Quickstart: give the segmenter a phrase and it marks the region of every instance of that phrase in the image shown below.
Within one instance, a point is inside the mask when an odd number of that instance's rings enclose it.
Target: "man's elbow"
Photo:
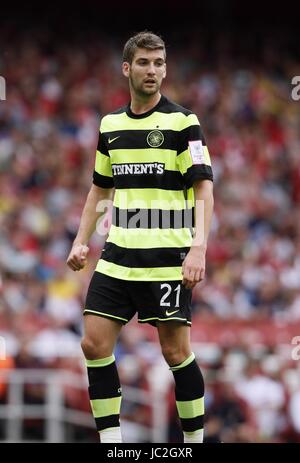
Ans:
[[[211,196],[213,200],[213,183],[211,180],[207,179],[202,179],[204,180],[197,180],[194,184],[195,193],[196,192],[198,192],[202,195],[207,196]]]

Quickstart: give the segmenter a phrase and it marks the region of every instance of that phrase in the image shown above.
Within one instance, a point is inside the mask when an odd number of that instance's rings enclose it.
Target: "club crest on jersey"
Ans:
[[[164,141],[164,136],[162,132],[158,130],[154,130],[150,132],[147,137],[147,142],[149,145],[150,146],[154,148],[157,147],[161,146]]]

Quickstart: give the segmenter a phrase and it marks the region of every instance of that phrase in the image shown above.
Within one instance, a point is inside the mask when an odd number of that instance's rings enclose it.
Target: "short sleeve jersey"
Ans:
[[[193,183],[197,180],[213,180],[210,156],[196,115],[190,111],[161,96],[159,103],[149,111],[140,115],[133,114],[129,105],[105,116],[101,121],[93,181],[95,185],[104,188],[115,188],[112,218],[112,224],[96,270],[112,277],[136,281],[165,281],[182,279],[181,269],[182,263],[192,243],[194,219],[194,204]]]

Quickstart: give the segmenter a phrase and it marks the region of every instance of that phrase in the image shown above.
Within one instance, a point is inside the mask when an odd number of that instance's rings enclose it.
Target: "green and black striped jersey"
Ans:
[[[159,103],[148,112],[140,115],[132,113],[130,105],[105,116],[101,122],[93,180],[94,184],[103,188],[115,188],[111,228],[96,270],[107,275],[125,280],[148,281],[182,280],[181,268],[182,263],[191,245],[193,229],[194,195],[192,185],[196,179],[213,179],[210,157],[197,117],[190,111],[161,96]]]

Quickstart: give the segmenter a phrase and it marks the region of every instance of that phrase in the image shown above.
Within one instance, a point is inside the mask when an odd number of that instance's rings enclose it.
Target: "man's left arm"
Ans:
[[[196,180],[193,185],[195,204],[195,232],[190,250],[187,255],[182,265],[183,283],[186,288],[193,288],[196,284],[204,279],[205,273],[206,252],[209,233],[210,229],[214,203],[213,192],[213,182],[210,180],[203,179],[205,180]]]

